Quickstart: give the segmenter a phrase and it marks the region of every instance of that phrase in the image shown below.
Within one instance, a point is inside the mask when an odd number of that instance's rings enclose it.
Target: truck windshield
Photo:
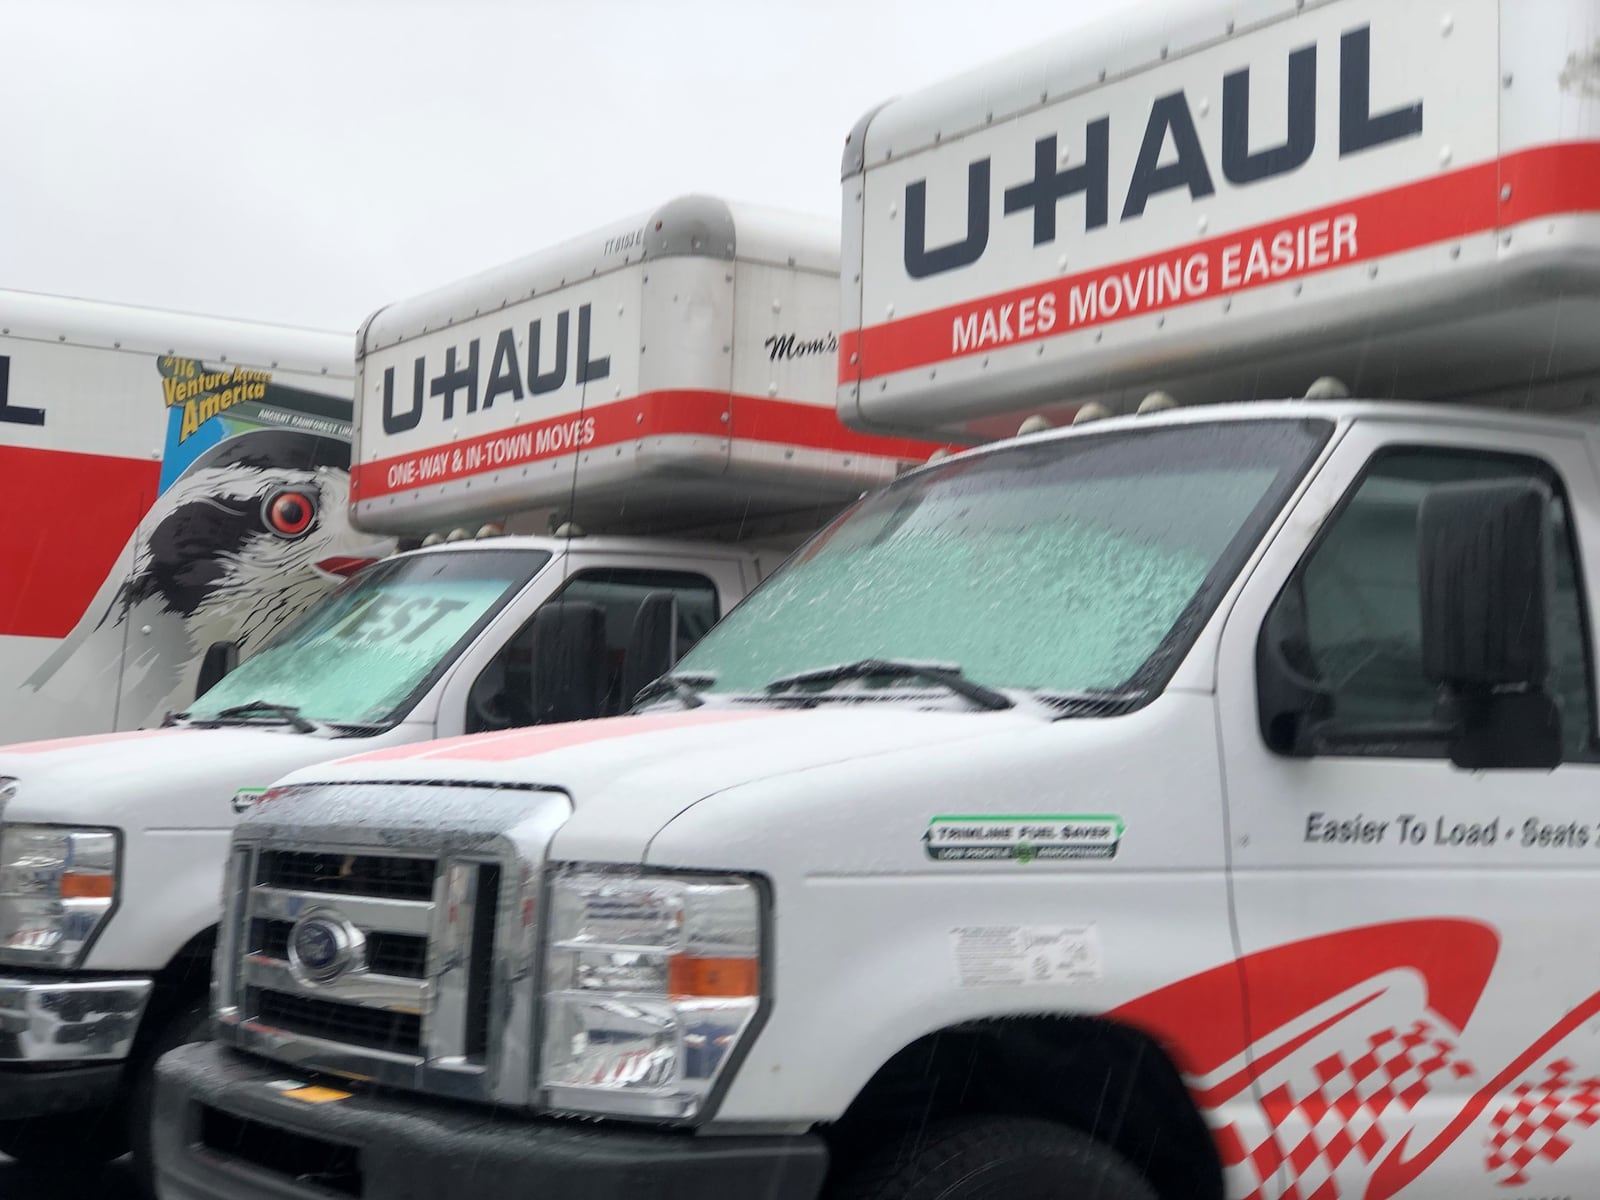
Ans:
[[[710,692],[757,693],[796,673],[869,659],[951,664],[978,684],[1055,694],[1146,693],[1162,686],[1242,562],[1332,430],[1327,421],[1277,420],[1173,425],[1019,444],[920,472],[871,495],[838,519],[722,621],[676,666],[674,674]],[[892,686],[917,686],[916,678],[901,674]],[[792,695],[792,685],[780,684],[775,694]]]
[[[196,722],[255,719],[283,721],[285,711],[310,721],[364,725],[394,722],[508,600],[551,559],[549,551],[526,549],[449,550],[398,558],[380,564],[336,590],[204,694],[184,716]]]

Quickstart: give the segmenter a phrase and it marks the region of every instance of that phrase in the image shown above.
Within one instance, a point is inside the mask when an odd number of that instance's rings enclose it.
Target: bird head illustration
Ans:
[[[340,580],[394,549],[393,540],[373,538],[351,528],[348,518],[350,446],[342,439],[291,430],[255,430],[234,436],[207,451],[158,499],[131,540],[131,565],[124,580],[109,580],[74,630],[27,682],[33,689],[63,693],[85,686],[118,686],[118,727],[151,723],[191,702],[200,659],[213,642],[235,642],[243,658]]]

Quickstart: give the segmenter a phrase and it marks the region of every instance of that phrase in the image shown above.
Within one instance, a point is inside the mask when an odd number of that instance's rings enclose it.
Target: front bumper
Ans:
[[[767,1200],[815,1200],[827,1170],[827,1150],[816,1136],[716,1137],[556,1122],[389,1095],[314,1091],[298,1099],[288,1093],[313,1082],[215,1043],[184,1046],[164,1057],[157,1066],[155,1150],[159,1193],[166,1200],[305,1200],[343,1195],[376,1200],[428,1200],[457,1195],[483,1200],[578,1197],[593,1200],[701,1200],[707,1196],[759,1196]]]
[[[124,1066],[121,1062],[52,1069],[21,1069],[0,1065],[0,1122],[4,1122],[72,1113],[86,1113],[104,1109],[116,1100],[122,1086]]]
[[[7,1064],[121,1063],[129,1054],[154,983],[149,979],[97,979],[0,976],[0,1068]]]

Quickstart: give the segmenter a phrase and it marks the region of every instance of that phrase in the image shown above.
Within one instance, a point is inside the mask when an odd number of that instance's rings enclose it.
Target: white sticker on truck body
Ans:
[[[957,985],[963,987],[1013,987],[1099,981],[1103,968],[1095,926],[1004,926],[961,926],[950,930]]]

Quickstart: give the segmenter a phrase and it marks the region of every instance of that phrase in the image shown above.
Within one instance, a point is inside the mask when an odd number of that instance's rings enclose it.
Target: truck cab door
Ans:
[[[1220,642],[1217,682],[1238,945],[1249,1016],[1248,1078],[1271,1138],[1226,1138],[1232,1193],[1388,1196],[1415,1180],[1425,1194],[1600,1196],[1600,1008],[1600,769],[1590,617],[1600,561],[1600,498],[1582,440],[1472,428],[1376,422],[1357,424],[1335,451],[1241,591]],[[1561,713],[1561,764],[1552,770],[1459,769],[1443,742],[1423,735],[1439,696],[1422,669],[1417,508],[1435,488],[1485,479],[1538,481],[1550,487],[1549,689]],[[1319,694],[1316,734],[1296,748],[1276,692],[1285,677]],[[1261,655],[1276,655],[1280,662],[1263,675]]]
[[[438,718],[438,736],[517,728],[557,720],[585,719],[618,715],[628,710],[640,685],[642,665],[660,666],[664,641],[674,662],[743,594],[738,562],[694,561],[664,556],[573,556],[569,558],[564,580],[522,623],[502,622],[508,634],[489,651],[465,658],[443,691]],[[592,649],[572,655],[562,646],[561,663],[552,662],[548,647],[541,657],[536,648],[558,609],[563,627],[588,629],[591,611],[598,626]],[[564,698],[552,706],[544,701],[558,693]],[[670,623],[660,619],[664,607],[671,611]]]

